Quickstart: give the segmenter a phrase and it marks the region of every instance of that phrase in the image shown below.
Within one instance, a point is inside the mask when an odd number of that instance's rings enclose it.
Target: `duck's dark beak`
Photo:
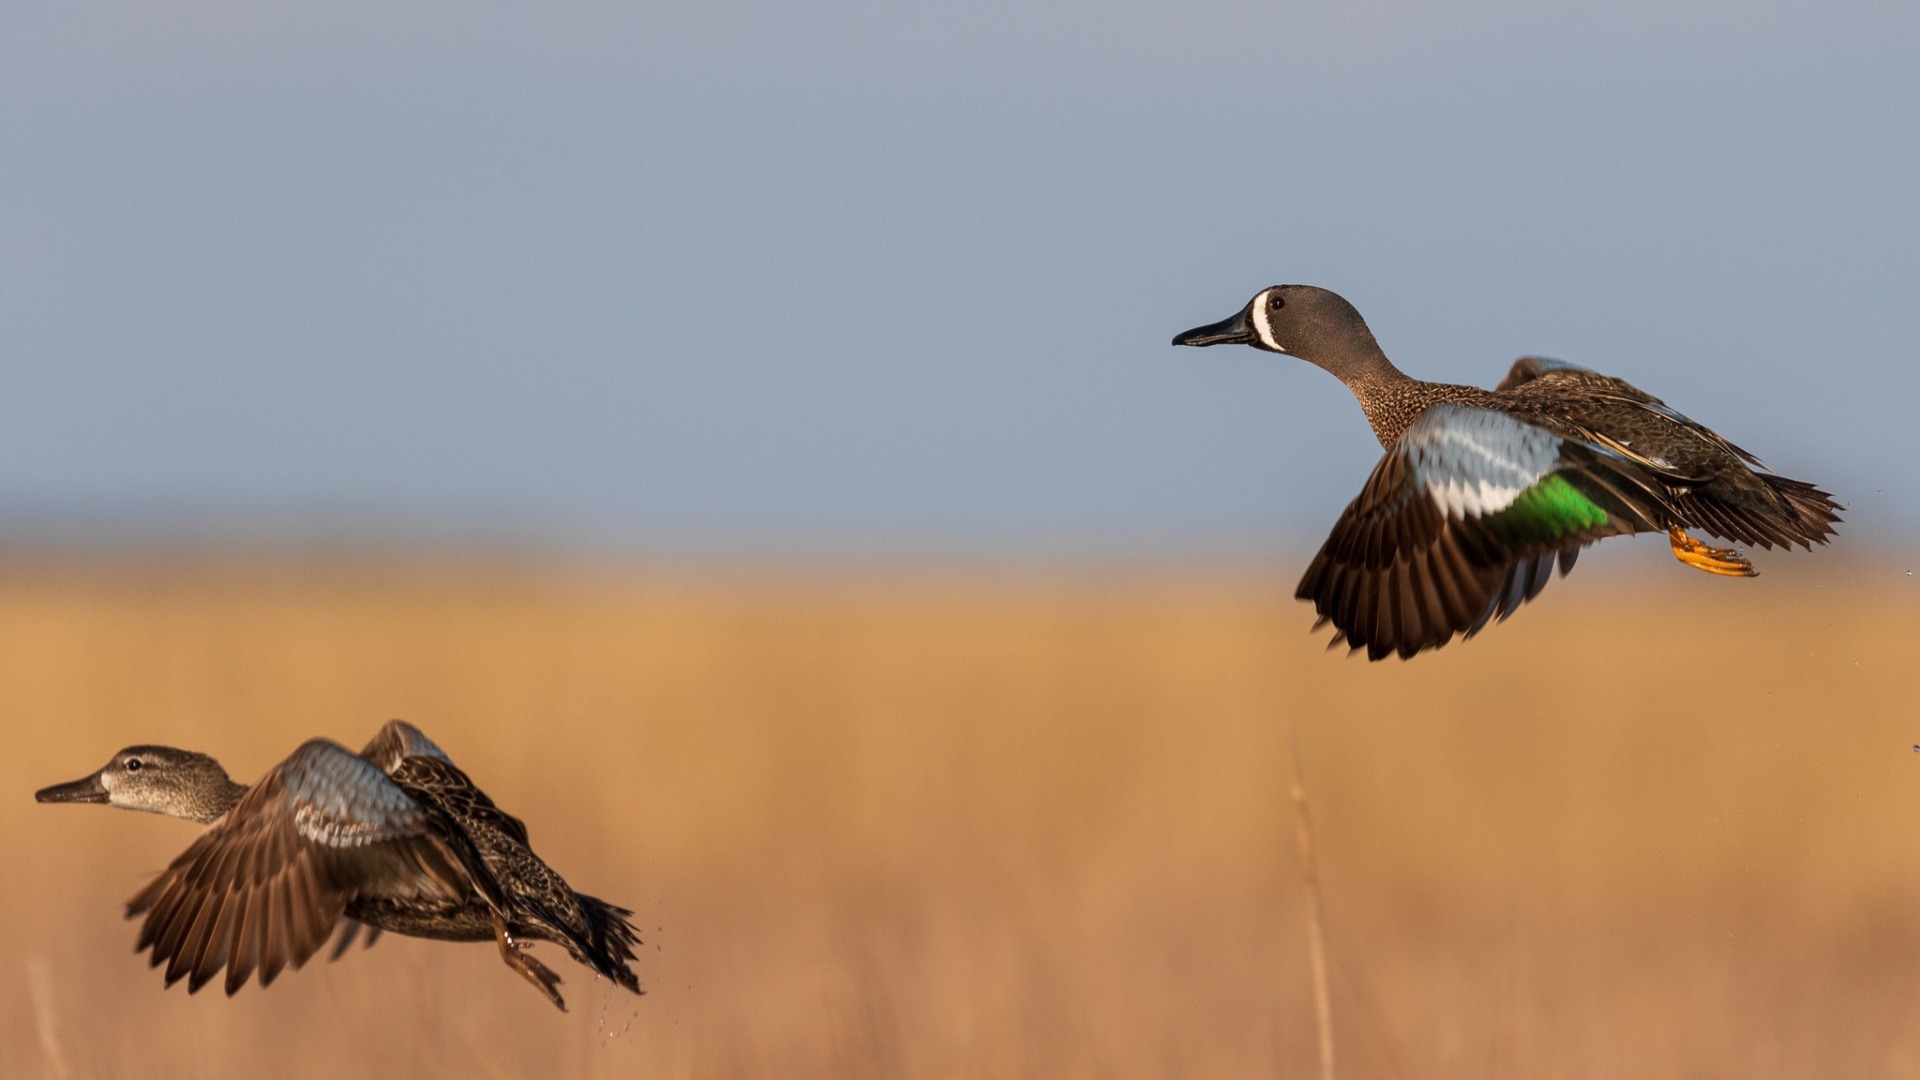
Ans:
[[[109,794],[99,779],[101,775],[97,772],[87,777],[67,783],[55,785],[38,790],[35,794],[36,801],[42,803],[109,803]]]
[[[1191,329],[1173,338],[1172,344],[1176,346],[1208,346],[1220,344],[1250,344],[1255,339],[1249,320],[1248,309],[1243,309],[1239,313],[1225,320]]]

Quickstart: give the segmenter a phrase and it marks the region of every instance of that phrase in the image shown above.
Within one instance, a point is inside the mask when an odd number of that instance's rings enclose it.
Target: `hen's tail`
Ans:
[[[585,894],[576,894],[589,928],[586,961],[595,971],[636,994],[644,993],[636,976],[628,964],[636,959],[634,948],[641,942],[629,919],[633,912]]]

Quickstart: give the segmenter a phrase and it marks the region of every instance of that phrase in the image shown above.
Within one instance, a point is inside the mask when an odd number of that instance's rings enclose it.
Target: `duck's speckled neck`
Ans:
[[[1382,446],[1390,450],[1420,415],[1433,406],[1446,403],[1481,404],[1492,395],[1478,387],[1426,382],[1409,377],[1383,359],[1381,365],[1344,381],[1359,402],[1369,423]]]
[[[230,779],[223,779],[216,785],[211,784],[184,792],[177,806],[162,812],[202,824],[210,824],[227,814],[249,790],[249,786],[234,782]]]

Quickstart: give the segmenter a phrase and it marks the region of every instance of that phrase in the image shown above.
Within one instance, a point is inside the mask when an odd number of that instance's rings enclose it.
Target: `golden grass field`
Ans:
[[[1376,665],[1325,654],[1289,591],[1295,567],[992,571],[660,569],[424,560],[13,562],[0,564],[0,845],[0,1077],[1304,1077],[1317,1070],[1300,875],[1287,792],[1287,729],[1297,730],[1322,876],[1342,1077],[1920,1077],[1920,586],[1896,558],[1774,557],[1753,583],[1693,575],[1648,544],[1599,554],[1508,624],[1430,657]],[[559,1015],[483,946],[397,939],[226,997],[171,989],[136,956],[119,905],[189,842],[193,825],[98,807],[34,805],[33,788],[86,774],[124,744],[159,741],[208,750],[246,781],[313,734],[357,745],[394,715],[419,723],[531,830],[536,845],[576,886],[636,909],[646,997],[612,995],[548,945],[536,950],[566,977],[572,1013]]]

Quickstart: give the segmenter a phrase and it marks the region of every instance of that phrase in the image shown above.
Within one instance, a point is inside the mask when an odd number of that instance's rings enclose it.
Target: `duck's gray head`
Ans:
[[[1273,352],[1296,356],[1322,367],[1348,383],[1376,372],[1394,371],[1358,311],[1341,296],[1313,285],[1273,285],[1257,293],[1241,311],[1226,320],[1188,330],[1173,339],[1172,345],[1208,346],[1222,344],[1245,344]]]
[[[215,759],[199,753],[154,744],[124,748],[99,770],[79,780],[44,788],[34,793],[37,803],[101,803],[208,823],[228,812],[246,788],[233,782]]]

